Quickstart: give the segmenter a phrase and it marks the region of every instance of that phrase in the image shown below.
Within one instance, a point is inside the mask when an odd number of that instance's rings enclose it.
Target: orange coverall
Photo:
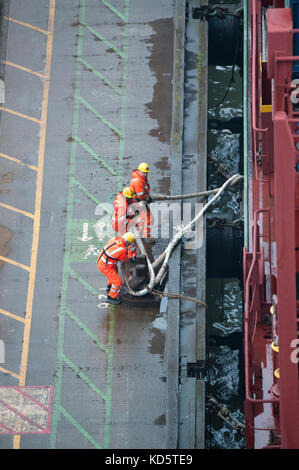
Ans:
[[[137,169],[132,171],[130,186],[131,190],[133,190],[137,198],[134,198],[134,202],[137,202],[146,200],[150,194],[150,185],[148,181],[147,176],[145,176]],[[140,214],[137,223],[137,227],[142,236],[148,238],[150,237],[151,226],[154,224],[154,220],[149,208],[141,206],[140,210]]]
[[[127,261],[131,258],[136,257],[136,243],[132,244],[126,245],[126,241],[120,236],[116,236],[108,241],[103,249],[100,253],[97,260],[97,265],[99,270],[107,277],[108,281],[108,286],[110,286],[109,296],[116,299],[119,294],[121,289],[122,281],[118,273],[117,261]]]
[[[114,201],[114,207],[111,219],[111,223],[113,230],[121,235],[129,231],[130,231],[129,224],[134,216],[135,212],[133,209],[133,205],[131,211],[130,208],[131,205],[121,191],[117,195]]]
[[[147,176],[143,176],[143,174],[138,170],[133,170],[131,176],[130,187],[134,192],[136,196],[136,197],[135,201],[146,200],[149,195],[150,191],[150,186],[148,181]]]

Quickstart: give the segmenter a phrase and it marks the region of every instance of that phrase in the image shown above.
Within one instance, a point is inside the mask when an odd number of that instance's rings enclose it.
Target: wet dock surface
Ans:
[[[4,21],[8,33],[0,45],[6,49],[4,74],[5,101],[1,106],[0,169],[1,211],[1,299],[0,336],[5,345],[5,361],[0,366],[0,416],[1,448],[164,448],[166,436],[166,381],[165,358],[166,318],[159,308],[139,308],[126,305],[110,306],[98,295],[105,292],[106,280],[97,270],[96,259],[98,251],[111,234],[108,230],[111,206],[115,194],[128,184],[131,172],[141,160],[149,162],[151,187],[154,192],[168,192],[170,170],[170,141],[172,89],[173,2],[129,0],[109,2],[94,0],[30,0],[20,8],[17,0],[5,3]],[[98,238],[94,225],[101,221],[102,237]],[[166,53],[164,43],[170,44]]]
[[[5,358],[0,364],[0,448],[31,449],[127,449],[204,448],[204,415],[205,383],[201,372],[205,358],[205,309],[191,302],[172,299],[141,307],[136,304],[108,305],[105,294],[107,280],[97,269],[96,261],[98,252],[112,236],[110,218],[115,195],[128,185],[132,171],[142,161],[149,162],[151,193],[168,194],[186,193],[204,190],[206,183],[206,98],[197,103],[206,86],[205,27],[192,17],[192,9],[206,1],[192,0],[185,37],[185,2],[133,0],[29,0],[20,9],[18,0],[4,0],[2,6],[1,69],[5,86],[5,101],[1,104],[0,167],[0,338],[5,348]],[[205,300],[205,242],[198,247],[184,239],[183,248],[177,247],[170,264],[169,290]],[[154,239],[150,249],[156,260],[172,236]],[[196,374],[188,373],[190,363]],[[198,142],[198,127],[202,134]]]

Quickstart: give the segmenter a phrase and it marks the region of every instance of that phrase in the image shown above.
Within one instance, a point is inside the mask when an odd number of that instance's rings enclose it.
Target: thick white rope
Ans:
[[[165,256],[163,263],[157,275],[155,275],[153,266],[146,254],[139,234],[135,228],[134,232],[138,246],[142,254],[146,256],[147,261],[150,274],[150,280],[148,285],[143,289],[139,291],[135,291],[130,288],[127,281],[123,264],[121,266],[128,292],[132,295],[137,296],[143,296],[149,293],[153,290],[154,286],[160,283],[166,271],[171,254],[173,250],[184,234],[189,231],[192,226],[202,217],[207,210],[219,197],[227,187],[232,185],[243,179],[243,175],[236,174],[230,178],[218,189],[216,193],[208,202],[190,223],[185,226],[180,227],[178,231],[159,258]]]
[[[170,257],[173,250],[177,244],[184,234],[189,231],[192,226],[202,217],[207,210],[219,197],[226,188],[232,184],[236,183],[236,180],[240,180],[240,175],[234,175],[226,181],[213,197],[208,202],[190,223],[185,226],[180,227],[176,234],[165,250],[166,254],[165,258],[157,276],[155,280],[155,286],[161,282],[162,278],[165,273],[168,263]]]
[[[136,296],[143,296],[151,292],[155,285],[155,274],[153,266],[146,254],[143,244],[140,237],[139,233],[136,228],[131,229],[134,233],[136,240],[136,242],[140,251],[146,258],[150,275],[150,280],[148,285],[143,289],[139,291],[135,291],[131,289],[128,283],[126,276],[124,263],[121,264],[121,269],[125,283],[127,289],[130,294]]]

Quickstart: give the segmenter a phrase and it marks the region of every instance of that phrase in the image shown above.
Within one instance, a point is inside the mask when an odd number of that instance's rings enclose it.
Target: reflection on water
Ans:
[[[242,332],[243,320],[243,296],[240,279],[214,278],[207,278],[207,359],[208,363],[207,394],[214,397],[219,403],[227,408],[235,418],[244,423],[243,401],[244,381]],[[237,70],[234,75],[235,79],[225,99],[219,106],[212,108],[224,97],[231,75],[231,67],[209,66],[209,117],[224,120],[242,116],[242,79]],[[232,174],[239,173],[240,149],[240,135],[224,130],[208,130],[208,154],[217,159],[220,163],[224,163],[228,171]],[[217,416],[217,412],[208,410],[206,417],[207,428],[206,437],[206,448],[215,449],[237,449],[245,447],[245,434],[235,430]],[[210,212],[215,213],[229,213],[233,219],[240,217],[240,195],[237,189],[225,191]],[[225,182],[225,178],[217,171],[218,167],[213,159],[208,165],[208,183],[209,189],[219,187]]]
[[[234,332],[242,330],[242,292],[240,289],[240,282],[236,279],[226,279],[223,285],[223,290],[222,299],[218,299],[219,302],[222,301],[221,310],[221,315],[218,322],[216,320],[213,324],[213,327],[219,330],[221,335],[227,335]]]
[[[211,443],[211,448],[226,449],[237,449],[244,448],[243,440],[239,432],[233,429],[225,428],[218,429],[212,426],[211,428],[211,432],[213,435],[213,439]],[[242,421],[244,415],[239,413],[234,413],[234,417]]]
[[[207,302],[208,306],[207,325],[208,342],[207,353],[208,368],[207,389],[207,395],[213,396],[219,403],[227,408],[235,418],[244,423],[243,404],[243,379],[243,348],[242,325],[242,293],[238,279],[211,279],[207,279]],[[207,448],[244,448],[245,444],[244,435],[234,429],[217,417],[217,413],[208,411],[207,416]]]
[[[238,373],[238,351],[233,351],[227,346],[220,346],[218,351],[210,354],[210,358],[212,365],[210,372],[210,385],[213,387],[217,386],[218,390],[217,391],[222,402],[224,401],[228,401],[232,395],[235,395],[238,389],[238,384],[239,380]]]

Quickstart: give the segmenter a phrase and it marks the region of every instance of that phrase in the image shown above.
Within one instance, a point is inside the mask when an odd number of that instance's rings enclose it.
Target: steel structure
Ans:
[[[296,64],[299,58],[295,53],[299,29],[296,28],[296,2],[286,6],[282,0],[254,0],[248,3],[246,15],[248,69],[247,73],[248,131],[246,136],[248,157],[245,168],[247,185],[245,195],[246,234],[244,252],[244,338],[246,394],[245,400],[246,440],[248,448],[299,448],[299,433],[298,358],[298,305],[299,241],[299,184],[297,163],[299,155],[299,115],[296,94]]]

